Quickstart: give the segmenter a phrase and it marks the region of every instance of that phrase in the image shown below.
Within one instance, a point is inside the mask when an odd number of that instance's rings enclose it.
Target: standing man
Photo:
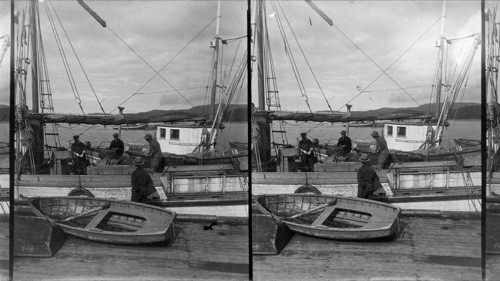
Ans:
[[[312,141],[307,138],[307,133],[302,133],[300,134],[302,138],[299,142],[298,144],[300,151],[300,156],[302,161],[303,167],[303,171],[307,172],[308,171],[313,171],[314,159],[314,154],[313,145]]]
[[[162,167],[163,156],[161,150],[160,145],[157,140],[153,139],[152,135],[148,133],[144,137],[149,144],[149,152],[146,156],[151,158],[151,164],[150,171],[151,173],[160,172]]]
[[[131,194],[131,202],[138,202],[143,203],[150,199],[159,198],[158,194],[155,187],[154,188],[153,182],[148,172],[144,170],[142,166],[143,166],[144,162],[142,157],[136,157],[134,161],[136,168],[131,175],[131,183],[132,187]]]
[[[342,156],[348,156],[351,151],[352,147],[352,143],[351,139],[347,136],[346,135],[346,131],[344,130],[341,131],[341,136],[338,141],[337,146],[337,147],[341,147],[343,150]]]
[[[86,160],[85,149],[85,145],[83,142],[79,141],[79,137],[80,136],[77,135],[73,136],[74,140],[73,144],[71,146],[71,150],[73,154],[73,158],[74,172],[75,175],[81,175],[86,173]]]
[[[378,160],[377,171],[379,171],[385,167],[385,164],[389,156],[389,151],[386,140],[382,137],[379,135],[378,131],[374,131],[371,135],[375,139],[376,143],[376,145],[375,154],[378,155]]]
[[[358,169],[357,173],[358,191],[357,197],[367,199],[369,198],[374,194],[372,193],[381,187],[378,175],[376,173],[369,163],[370,159],[369,160],[368,154],[361,154],[360,161],[363,165]]]
[[[122,156],[124,152],[124,145],[123,141],[119,138],[119,134],[118,133],[114,133],[113,135],[114,139],[112,140],[110,144],[109,149],[114,151],[115,153],[115,158],[118,158]]]

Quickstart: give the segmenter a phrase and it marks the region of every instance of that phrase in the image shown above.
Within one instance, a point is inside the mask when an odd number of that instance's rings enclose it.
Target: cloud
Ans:
[[[88,103],[89,111],[100,110],[93,92],[102,101],[106,110],[113,109],[136,92],[155,92],[172,90],[172,86],[178,89],[205,86],[208,78],[213,50],[209,45],[215,34],[216,1],[93,1],[87,3],[96,13],[106,21],[108,27],[104,28],[75,1],[47,1],[40,5],[41,23],[48,68],[56,111],[63,112],[70,108],[78,110],[68,76],[57,47],[44,5],[53,6],[65,29],[61,29],[57,19],[56,24],[81,99]],[[246,35],[246,1],[223,1],[221,7],[221,38],[231,38]],[[160,94],[134,97],[125,103],[126,107],[135,112],[156,109],[170,109],[159,103]],[[224,64],[229,66],[238,43],[236,42],[224,46]],[[187,92],[186,96],[192,104],[196,105],[203,101],[203,90],[199,96]],[[181,98],[175,103],[169,103],[174,108],[181,107],[188,108],[192,106]],[[240,49],[247,46],[243,39]],[[74,56],[72,49],[76,51],[79,61]],[[68,42],[66,35],[71,39],[72,47]],[[158,70],[163,78],[155,75]],[[172,92],[172,97],[180,96]],[[92,87],[88,83],[86,76],[91,83]],[[67,101],[62,103],[55,100]],[[54,10],[52,16],[56,18]]]
[[[420,104],[429,102],[437,55],[437,49],[434,44],[439,37],[442,2],[434,1],[337,1],[319,1],[315,4],[332,19],[336,26],[329,26],[305,2],[281,2],[282,9],[287,13],[286,30],[289,22],[295,33],[286,32],[300,76],[306,88],[311,106],[313,111],[328,109],[314,77],[318,80],[329,102],[338,108],[357,95],[356,86],[366,87],[371,84],[367,90],[380,90],[428,86],[423,89],[408,89],[407,91]],[[282,108],[290,110],[302,110],[307,109],[305,102],[301,102],[302,98],[295,79],[295,75],[291,70],[289,59],[283,47],[283,41],[277,28],[275,20],[267,19],[272,45],[277,82],[279,86]],[[480,28],[480,3],[476,1],[446,1],[446,38],[467,36]],[[399,106],[407,107],[418,105],[402,90],[362,93],[352,102],[357,110]],[[478,51],[470,73],[480,73],[480,56]],[[479,92],[473,92],[469,100],[479,102]],[[304,53],[315,74],[312,75],[301,53]],[[390,77],[385,74],[376,78],[393,63],[387,73]],[[272,11],[278,12],[282,19],[281,8]],[[253,92],[255,97],[257,92],[255,83]],[[295,37],[300,43],[301,49],[298,48]],[[454,65],[450,57],[450,70]],[[291,101],[285,101],[282,97],[285,97]],[[312,25],[308,22],[311,16]],[[267,14],[271,13],[269,6]]]

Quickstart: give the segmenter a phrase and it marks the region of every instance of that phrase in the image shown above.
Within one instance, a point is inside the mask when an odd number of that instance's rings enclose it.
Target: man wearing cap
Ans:
[[[300,150],[300,156],[302,161],[303,167],[303,171],[313,171],[314,159],[314,154],[313,145],[312,141],[307,138],[307,133],[302,133],[300,134],[302,138],[299,142],[298,146]]]
[[[74,140],[73,144],[71,146],[71,150],[73,154],[73,158],[74,172],[75,175],[85,174],[86,165],[85,144],[79,140],[79,136],[75,135],[76,136],[73,136]]]
[[[362,154],[360,157],[360,161],[363,165],[358,169],[357,174],[358,190],[357,197],[367,199],[372,195],[374,191],[381,187],[378,175],[376,173],[369,163],[370,159],[369,160],[368,154]]]
[[[136,168],[131,175],[131,183],[132,187],[131,196],[131,202],[145,202],[151,199],[158,199],[159,197],[155,187],[154,188],[153,182],[149,174],[143,167],[144,162],[142,157],[136,157],[134,161]]]
[[[384,167],[389,155],[389,151],[386,140],[382,137],[379,135],[378,131],[373,131],[372,136],[375,140],[376,141],[376,145],[375,154],[378,155],[378,160],[377,171],[379,171],[384,168]]]
[[[115,153],[115,157],[118,158],[122,156],[124,152],[124,145],[123,141],[119,138],[119,134],[118,133],[114,133],[113,135],[114,139],[112,140],[110,144],[109,149],[114,151]]]
[[[156,172],[160,172],[163,159],[163,157],[160,145],[157,140],[153,139],[152,135],[148,133],[144,137],[149,144],[149,152],[146,156],[151,158],[151,163],[150,172],[154,173]]]
[[[338,141],[337,146],[343,149],[343,156],[348,156],[351,151],[352,147],[352,143],[351,139],[347,136],[346,135],[346,131],[344,130],[341,131],[341,136]]]

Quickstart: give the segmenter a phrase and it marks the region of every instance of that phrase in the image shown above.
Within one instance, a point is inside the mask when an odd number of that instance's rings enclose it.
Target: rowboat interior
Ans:
[[[258,198],[259,203],[263,205],[269,212],[285,221],[303,225],[309,225],[313,227],[320,226],[334,228],[375,228],[382,225],[389,225],[393,222],[399,211],[397,208],[388,208],[387,206],[369,202],[368,200],[354,200],[349,198],[317,196],[313,195],[303,196],[298,196],[290,194],[278,194],[276,195],[267,195]]]
[[[173,217],[158,214],[158,216],[150,215],[151,209],[147,210],[148,214],[145,213],[146,210],[135,204],[133,209],[128,206],[123,206],[118,202],[110,202],[103,200],[91,200],[75,198],[69,199],[56,197],[54,198],[45,198],[42,200],[33,200],[32,204],[42,215],[59,224],[63,224],[69,227],[79,228],[87,230],[97,230],[113,232],[138,233],[140,232],[149,233],[161,231],[172,221]]]

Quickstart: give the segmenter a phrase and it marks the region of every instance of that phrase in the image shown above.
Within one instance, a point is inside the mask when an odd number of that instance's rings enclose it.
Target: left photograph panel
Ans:
[[[9,199],[10,195],[9,190],[9,110],[10,74],[9,70],[10,66],[11,38],[10,34],[11,22],[10,14],[11,6],[10,1],[0,1],[0,280],[7,280],[9,276]]]
[[[124,280],[221,279],[249,280],[248,195],[247,46],[247,3],[243,1],[72,1],[28,0],[14,2],[14,32],[11,45],[15,52],[15,137],[14,198],[14,280],[85,280],[108,279]]]

